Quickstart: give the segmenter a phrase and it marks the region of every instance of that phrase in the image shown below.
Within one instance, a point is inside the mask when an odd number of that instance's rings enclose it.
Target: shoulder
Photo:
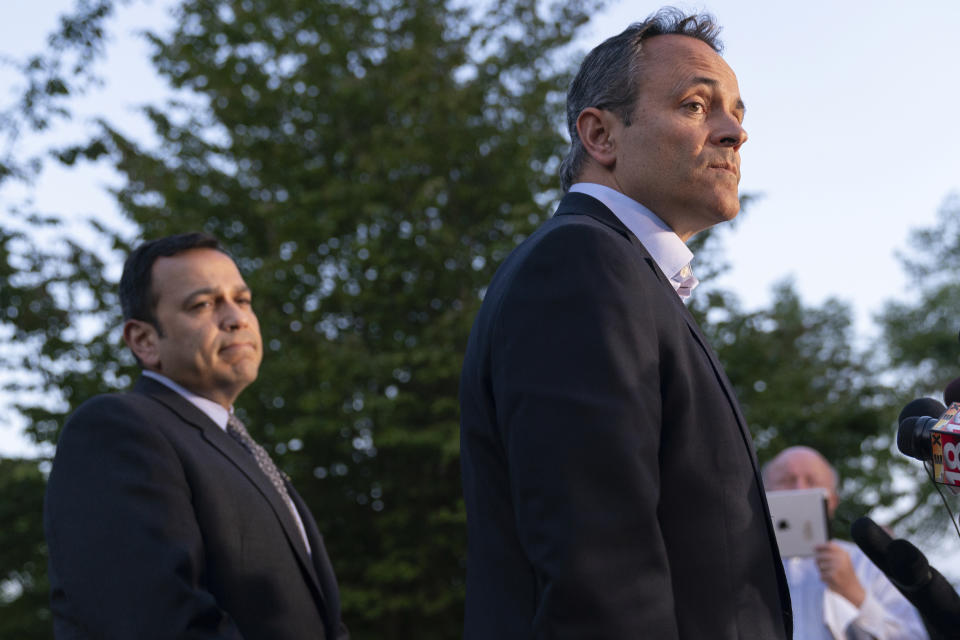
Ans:
[[[120,407],[124,407],[135,408],[143,405],[147,397],[143,394],[130,391],[101,394],[92,397],[82,403],[74,412],[72,416],[111,410]]]
[[[163,405],[145,394],[134,392],[122,392],[95,396],[81,404],[67,419],[61,432],[57,447],[58,452],[76,447],[85,448],[90,446],[109,447],[118,441],[143,439],[153,441],[161,438],[162,429],[156,428],[167,421],[169,412]]]
[[[532,322],[546,332],[545,323],[550,322],[557,330],[566,331],[576,325],[581,332],[621,325],[644,326],[650,323],[648,316],[660,309],[672,309],[667,294],[672,292],[668,284],[659,281],[656,267],[641,246],[607,224],[585,215],[562,215],[547,221],[509,257],[491,283],[484,301],[487,312],[494,318],[498,329],[517,330],[516,323]]]
[[[528,241],[532,244],[559,243],[575,240],[582,242],[592,242],[606,244],[621,245],[626,248],[632,246],[629,233],[621,226],[615,226],[615,219],[612,214],[600,217],[584,213],[566,212],[568,213],[558,213],[542,224],[530,237]]]
[[[498,280],[508,280],[519,277],[556,279],[566,277],[568,285],[582,277],[594,282],[608,276],[620,281],[651,272],[649,267],[640,269],[648,255],[639,243],[625,232],[591,216],[574,214],[570,215],[556,215],[542,225],[513,251],[504,263],[491,285],[495,285]]]
[[[142,423],[142,418],[149,417],[156,417],[157,409],[162,405],[145,394],[132,392],[120,392],[94,396],[83,403],[68,417],[66,425],[91,421],[128,421]]]

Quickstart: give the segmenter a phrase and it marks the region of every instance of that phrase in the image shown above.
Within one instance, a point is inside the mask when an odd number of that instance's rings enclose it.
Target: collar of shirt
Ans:
[[[670,281],[680,297],[686,299],[699,282],[693,275],[690,266],[693,254],[685,244],[668,225],[646,207],[625,195],[611,188],[595,183],[576,183],[568,190],[591,196],[607,206],[622,223],[635,235]]]
[[[142,375],[153,379],[163,384],[176,392],[182,396],[206,415],[221,429],[225,430],[230,412],[222,406],[215,402],[197,395],[165,376],[156,372],[148,370],[143,370]]]

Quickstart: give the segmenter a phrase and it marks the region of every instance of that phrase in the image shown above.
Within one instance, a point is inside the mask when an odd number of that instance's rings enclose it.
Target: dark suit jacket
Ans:
[[[790,603],[751,438],[725,374],[692,317],[644,247],[604,205],[584,194],[567,194],[557,212],[508,257],[489,286],[469,340],[461,382],[461,458],[468,523],[468,548],[465,638],[505,640],[527,638],[768,640],[791,637]]]
[[[236,638],[273,640],[347,637],[340,620],[338,587],[320,534],[306,505],[288,484],[313,550],[308,556],[293,517],[251,455],[190,402],[159,382],[143,377],[132,392],[99,396],[83,404],[67,421],[60,438],[46,494],[45,519],[54,628],[58,638]]]

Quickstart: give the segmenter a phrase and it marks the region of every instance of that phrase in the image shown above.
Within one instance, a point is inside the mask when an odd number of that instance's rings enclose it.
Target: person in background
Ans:
[[[784,558],[784,565],[793,605],[796,638],[807,640],[867,640],[925,640],[928,636],[917,611],[855,544],[840,540],[831,540],[816,547],[816,556]],[[803,446],[795,446],[783,450],[763,467],[763,476],[766,489],[771,491],[819,488],[826,490],[828,518],[832,518],[839,503],[837,473],[825,458],[814,449]]]
[[[239,394],[256,379],[262,356],[261,335],[250,292],[234,262],[209,235],[191,233],[145,242],[127,258],[120,284],[124,340],[142,366],[142,376],[129,392],[96,396],[80,406],[63,427],[49,479],[44,510],[54,631],[59,638],[202,638],[287,640],[348,638],[341,620],[336,580],[315,521],[305,503],[232,410]]]

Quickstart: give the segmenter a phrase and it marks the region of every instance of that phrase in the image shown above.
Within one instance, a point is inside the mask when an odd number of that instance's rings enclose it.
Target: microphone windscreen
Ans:
[[[874,564],[885,573],[887,572],[887,550],[892,541],[891,536],[869,517],[863,516],[854,521],[851,526],[851,536],[853,540]]]
[[[902,539],[891,541],[888,547],[887,554],[889,576],[906,588],[917,588],[930,580],[930,565],[924,554],[911,543]]]
[[[903,408],[898,417],[897,422],[899,425],[905,419],[909,417],[931,417],[938,418],[946,411],[946,407],[941,403],[935,399],[923,397],[925,398],[918,398],[910,402]]]
[[[891,542],[888,548],[889,571],[884,572],[893,584],[923,616],[925,624],[931,632],[931,638],[960,638],[960,596],[953,587],[929,562],[922,552],[906,540],[899,539]]]
[[[944,391],[944,400],[947,405],[949,405],[955,402],[960,402],[960,377],[949,382]]]

